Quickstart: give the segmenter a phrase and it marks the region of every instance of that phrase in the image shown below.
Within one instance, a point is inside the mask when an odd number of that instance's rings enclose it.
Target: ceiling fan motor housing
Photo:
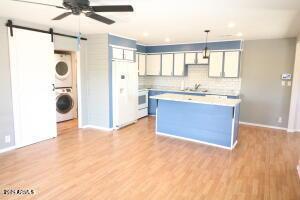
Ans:
[[[71,10],[74,15],[78,15],[83,11],[89,11],[90,9],[90,4],[89,0],[64,0],[63,2],[63,6],[67,9]]]

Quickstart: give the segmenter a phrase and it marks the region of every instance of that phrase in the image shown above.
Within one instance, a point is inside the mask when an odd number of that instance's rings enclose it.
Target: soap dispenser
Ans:
[[[183,81],[181,81],[181,85],[180,90],[183,91],[185,90],[185,82]]]

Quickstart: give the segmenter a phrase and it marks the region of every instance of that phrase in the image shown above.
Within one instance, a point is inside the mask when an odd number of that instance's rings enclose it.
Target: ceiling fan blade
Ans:
[[[48,4],[36,2],[27,1],[23,0],[10,0],[13,1],[25,3],[33,4],[46,6],[57,7],[55,8],[66,9],[64,7],[55,5]]]
[[[52,19],[53,20],[60,20],[72,14],[72,12],[66,12]]]
[[[92,8],[94,12],[133,12],[134,10],[132,6],[130,5],[110,5],[108,6],[91,6],[91,8]]]
[[[92,12],[88,12],[84,14],[86,15],[86,16],[93,19],[104,23],[110,25],[116,22],[112,20],[105,17]]]

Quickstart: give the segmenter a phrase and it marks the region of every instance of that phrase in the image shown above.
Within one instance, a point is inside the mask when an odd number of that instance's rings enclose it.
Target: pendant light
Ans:
[[[203,59],[209,59],[209,56],[210,52],[207,46],[208,32],[209,34],[210,30],[206,30],[204,31],[206,34],[206,41],[204,50]]]

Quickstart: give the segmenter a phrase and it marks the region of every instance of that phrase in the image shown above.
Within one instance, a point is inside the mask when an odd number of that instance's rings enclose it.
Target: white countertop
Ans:
[[[241,99],[231,99],[221,98],[213,96],[198,96],[181,94],[177,94],[165,93],[166,94],[156,95],[149,98],[163,100],[175,101],[193,103],[205,104],[214,105],[227,106],[234,107],[238,105],[241,101]]]
[[[139,91],[148,89],[146,90],[163,91],[178,92],[187,93],[204,94],[222,95],[227,96],[239,96],[240,94],[240,93],[236,91],[228,90],[208,89],[207,92],[202,91],[205,89],[195,91],[185,90],[180,90],[179,88],[171,87],[153,87],[141,86],[143,87],[139,87]]]

